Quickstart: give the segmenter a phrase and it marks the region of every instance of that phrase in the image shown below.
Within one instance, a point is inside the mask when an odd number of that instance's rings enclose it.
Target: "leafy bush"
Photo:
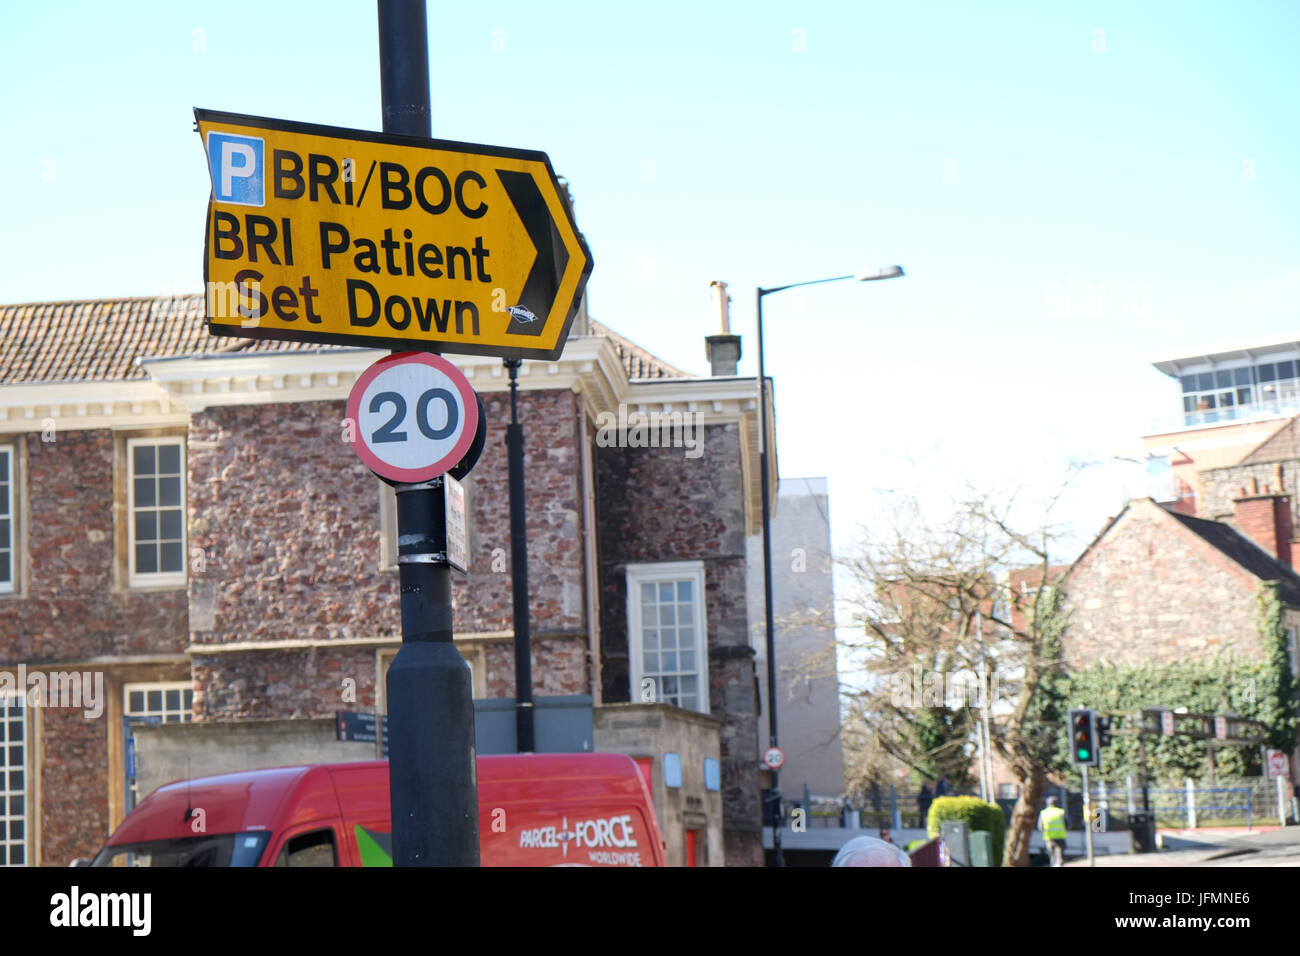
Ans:
[[[1196,779],[1207,773],[1205,741],[1184,737],[1149,736],[1143,739],[1131,735],[1130,715],[1142,707],[1184,707],[1194,713],[1221,714],[1231,712],[1253,719],[1258,712],[1258,688],[1262,682],[1258,663],[1225,657],[1218,659],[1116,666],[1099,663],[1069,677],[1068,706],[1089,707],[1114,715],[1111,745],[1101,752],[1101,776],[1110,783],[1122,782],[1130,772],[1142,780],[1144,749],[1151,780],[1177,786],[1187,777]],[[1217,770],[1224,775],[1258,774],[1258,748],[1218,747],[1214,750]],[[1056,730],[1062,747],[1052,771],[1062,776],[1074,773],[1064,745],[1069,731],[1063,721]]]
[[[1254,658],[1224,654],[1209,658],[1193,658],[1158,664],[1150,662],[1133,665],[1094,664],[1067,677],[1066,707],[1089,707],[1115,715],[1112,745],[1102,751],[1102,777],[1115,783],[1131,772],[1141,779],[1143,764],[1138,738],[1128,733],[1127,716],[1144,707],[1187,708],[1191,713],[1232,714],[1264,723],[1270,748],[1293,750],[1297,740],[1297,720],[1294,701],[1295,677],[1290,671],[1281,603],[1275,582],[1267,582],[1259,589],[1257,623],[1263,654]],[[1186,777],[1200,778],[1208,774],[1205,743],[1189,737],[1145,737],[1146,764],[1152,780],[1178,786]],[[1216,777],[1261,775],[1259,747],[1225,746],[1215,748]],[[1061,776],[1071,773],[1066,742],[1068,729],[1062,720],[1057,724],[1058,756],[1051,769]]]
[[[1005,823],[1004,811],[997,804],[985,802],[976,797],[967,796],[945,797],[936,798],[931,804],[927,819],[927,831],[931,837],[940,836],[942,821],[959,820],[966,822],[968,831],[990,831],[995,866],[1002,864]]]

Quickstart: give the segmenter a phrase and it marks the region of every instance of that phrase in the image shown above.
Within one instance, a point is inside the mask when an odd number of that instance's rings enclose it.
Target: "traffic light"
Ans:
[[[1097,737],[1096,742],[1097,748],[1103,748],[1108,746],[1112,743],[1111,728],[1112,717],[1098,714],[1095,716],[1094,723]]]
[[[1095,712],[1090,709],[1071,709],[1068,718],[1071,764],[1078,766],[1099,766],[1099,758]]]

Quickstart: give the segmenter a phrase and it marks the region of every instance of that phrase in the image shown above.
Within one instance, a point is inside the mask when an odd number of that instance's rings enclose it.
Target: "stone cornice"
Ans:
[[[372,349],[323,349],[286,352],[241,352],[144,360],[140,363],[153,381],[165,391],[172,402],[194,412],[217,406],[345,400],[358,375],[388,352]],[[576,337],[570,340],[561,359],[555,362],[525,362],[519,370],[520,390],[561,389],[614,396],[627,380],[612,345],[604,337]],[[480,394],[507,391],[508,379],[500,358],[449,354],[445,357],[458,367]]]
[[[152,381],[89,381],[28,385],[0,385],[0,434],[8,434],[43,431],[52,423],[56,430],[112,429],[184,425],[189,421],[186,409],[173,403],[168,394]]]
[[[226,641],[219,643],[189,643],[184,653],[190,657],[206,657],[220,654],[289,651],[330,648],[354,649],[400,647],[402,642],[400,635],[355,638],[254,640]],[[514,633],[510,630],[455,633],[454,638],[456,644],[498,643],[514,641]],[[537,644],[552,640],[586,640],[586,632],[578,630],[549,632],[534,632],[530,634],[530,643]]]

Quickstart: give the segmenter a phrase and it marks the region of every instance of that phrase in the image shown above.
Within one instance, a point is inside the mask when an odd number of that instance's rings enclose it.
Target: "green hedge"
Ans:
[[[996,804],[986,802],[976,797],[965,796],[945,797],[935,798],[930,807],[927,819],[927,831],[931,837],[940,836],[942,821],[959,820],[966,822],[968,831],[986,831],[991,833],[993,858],[1000,866],[1003,854],[1005,819],[1003,810]]]

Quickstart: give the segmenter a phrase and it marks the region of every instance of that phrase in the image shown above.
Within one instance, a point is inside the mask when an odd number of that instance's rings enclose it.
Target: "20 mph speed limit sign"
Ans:
[[[353,448],[365,464],[380,477],[396,483],[409,484],[432,480],[457,465],[471,447],[478,427],[478,402],[471,386],[462,373],[444,357],[426,352],[405,352],[383,358],[362,372],[349,395],[347,410]]]
[[[772,770],[779,770],[783,765],[785,761],[785,753],[778,747],[771,747],[764,751],[763,760],[763,765]]]

